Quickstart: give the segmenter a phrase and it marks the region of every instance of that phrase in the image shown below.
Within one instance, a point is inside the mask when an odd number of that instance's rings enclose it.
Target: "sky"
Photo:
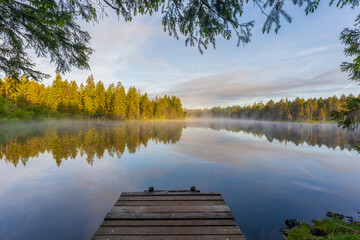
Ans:
[[[348,80],[346,73],[342,73],[339,68],[341,62],[352,59],[344,57],[343,48],[339,39],[340,32],[346,27],[352,28],[359,9],[328,7],[328,1],[322,1],[315,13],[306,16],[304,10],[290,5],[286,7],[293,20],[291,24],[283,20],[279,33],[262,34],[262,26],[266,18],[251,3],[246,7],[243,21],[255,20],[255,26],[252,31],[251,43],[237,47],[237,39],[224,40],[218,37],[215,51],[211,46],[201,55],[196,47],[186,47],[184,37],[177,40],[163,31],[160,13],[153,16],[136,16],[131,23],[120,19],[109,9],[109,15],[97,23],[80,23],[92,36],[90,45],[95,51],[90,57],[90,70],[81,70],[75,69],[64,75],[65,79],[74,80],[78,83],[83,83],[91,73],[97,81],[101,80],[107,86],[112,83],[120,82],[127,88],[134,86],[152,97],[166,94],[179,96],[185,108],[203,108],[215,106],[245,105],[283,98],[293,99],[297,97],[309,98],[316,97],[325,97],[344,94],[360,95],[360,86]],[[55,79],[55,67],[46,59],[36,59],[38,69],[52,76],[42,82],[47,85]]]

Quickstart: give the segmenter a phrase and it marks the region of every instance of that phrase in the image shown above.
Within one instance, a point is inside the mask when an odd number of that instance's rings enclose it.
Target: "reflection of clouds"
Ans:
[[[293,186],[303,188],[319,192],[328,193],[336,194],[337,192],[331,189],[326,188],[314,185],[314,184],[309,183],[301,181],[290,181],[290,184],[295,185]]]
[[[286,146],[278,143],[271,143],[246,136],[241,133],[233,133],[225,134],[221,132],[208,131],[203,129],[190,129],[184,131],[181,141],[171,150],[180,153],[206,161],[211,161],[221,164],[225,164],[243,168],[259,168],[288,174],[292,171],[299,172],[299,169],[293,167],[294,162],[303,166],[300,172],[304,172],[305,165],[303,165],[304,161],[316,169],[320,165],[325,168],[333,170],[337,172],[343,172],[354,173],[360,171],[360,161],[354,161],[357,157],[350,156],[345,152],[337,150],[333,151],[331,149],[331,154],[326,150],[317,147],[313,147],[305,145],[296,147],[294,144],[288,142]],[[310,172],[308,168],[305,175],[309,176]],[[292,165],[291,170],[286,168]]]
[[[189,187],[194,184],[203,191],[221,191],[230,205],[236,218],[245,222],[241,226],[247,227],[269,222],[280,222],[282,218],[293,217],[290,208],[302,212],[311,212],[320,207],[345,206],[349,209],[356,204],[357,193],[360,191],[358,182],[360,167],[359,156],[349,152],[320,147],[312,147],[306,144],[297,146],[288,141],[286,145],[275,140],[271,143],[264,137],[259,138],[261,131],[242,131],[237,124],[228,124],[235,121],[217,121],[216,125],[210,125],[203,121],[196,124],[190,121],[181,123],[183,128],[181,139],[175,144],[157,144],[155,137],[133,154],[126,152],[119,160],[116,155],[112,156],[107,151],[90,166],[86,161],[86,156],[75,155],[75,160],[63,161],[60,167],[55,164],[51,154],[47,152],[39,154],[38,158],[31,158],[25,167],[20,164],[16,167],[0,160],[0,235],[11,238],[24,239],[27,235],[35,238],[60,239],[89,239],[93,233],[97,229],[106,213],[123,191],[141,191],[151,185],[164,189]],[[293,124],[279,124],[283,132]],[[169,128],[163,127],[156,130],[170,133]],[[268,129],[274,128],[273,124],[263,124]],[[164,134],[164,140],[172,137],[168,134]],[[305,129],[308,125],[295,125]],[[119,128],[123,124],[119,124],[114,128]]]

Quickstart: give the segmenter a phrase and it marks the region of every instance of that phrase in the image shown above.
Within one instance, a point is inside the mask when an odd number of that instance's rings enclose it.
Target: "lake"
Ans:
[[[193,185],[202,191],[220,192],[234,214],[236,222],[248,240],[265,239],[281,239],[280,228],[284,226],[284,219],[308,220],[325,216],[328,210],[356,217],[360,206],[360,155],[352,148],[359,140],[359,132],[346,132],[331,124],[276,123],[253,121],[223,120],[191,120],[187,121],[158,121],[150,122],[52,121],[0,126],[0,239],[90,239],[122,191],[142,191],[153,185],[157,189],[188,189]]]

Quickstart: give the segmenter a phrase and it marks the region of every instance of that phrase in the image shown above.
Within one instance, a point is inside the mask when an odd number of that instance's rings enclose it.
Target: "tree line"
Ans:
[[[297,98],[292,101],[288,99],[282,99],[277,102],[270,100],[265,104],[262,102],[252,104],[254,105],[241,106],[237,105],[225,107],[221,107],[219,106],[208,109],[208,108],[203,109],[185,110],[192,117],[224,117],[229,118],[252,119],[259,120],[282,121],[323,121],[332,120],[332,112],[342,110],[347,99],[352,98],[356,98],[351,93],[347,98],[344,94],[339,98],[336,96],[325,98],[311,98],[306,100],[303,98]],[[353,118],[358,120],[360,120],[360,112],[355,112]],[[357,98],[360,99],[360,94]]]
[[[181,102],[179,98],[175,96],[170,96],[156,97],[150,100],[147,93],[142,94],[137,88],[131,87],[126,91],[124,87],[120,82],[116,85],[112,83],[106,88],[101,81],[95,82],[92,75],[88,77],[85,84],[81,83],[80,86],[74,81],[63,80],[59,73],[53,82],[49,87],[36,81],[30,81],[23,76],[20,81],[10,78],[0,79],[0,118],[18,118],[29,119],[43,117],[79,116],[88,118],[117,119],[125,120],[140,119],[150,120],[151,119],[180,119],[183,115],[183,111]]]

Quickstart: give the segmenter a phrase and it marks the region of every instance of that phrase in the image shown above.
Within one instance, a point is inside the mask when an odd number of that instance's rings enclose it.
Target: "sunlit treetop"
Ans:
[[[272,31],[278,32],[281,27],[281,21],[291,22],[292,18],[285,10],[285,2],[303,8],[306,13],[314,12],[318,6],[320,0],[294,0],[290,1],[280,0],[185,0],[65,0],[0,0],[0,71],[6,75],[18,79],[22,74],[31,79],[38,80],[49,76],[35,69],[34,62],[28,53],[34,52],[37,57],[49,57],[51,62],[56,65],[56,71],[60,73],[69,72],[73,66],[80,69],[89,69],[89,55],[94,51],[89,46],[90,35],[81,29],[76,20],[80,19],[97,22],[100,16],[105,15],[111,11],[115,11],[120,20],[131,21],[137,14],[150,15],[156,12],[160,12],[162,16],[162,23],[164,30],[177,39],[184,35],[186,45],[197,46],[201,54],[210,44],[215,48],[216,38],[221,37],[225,39],[235,38],[238,46],[249,42],[254,21],[242,22],[245,4],[251,4],[267,17],[263,25],[263,32],[268,33]],[[331,0],[328,4],[340,7],[348,5],[355,7],[359,5],[359,0]]]

